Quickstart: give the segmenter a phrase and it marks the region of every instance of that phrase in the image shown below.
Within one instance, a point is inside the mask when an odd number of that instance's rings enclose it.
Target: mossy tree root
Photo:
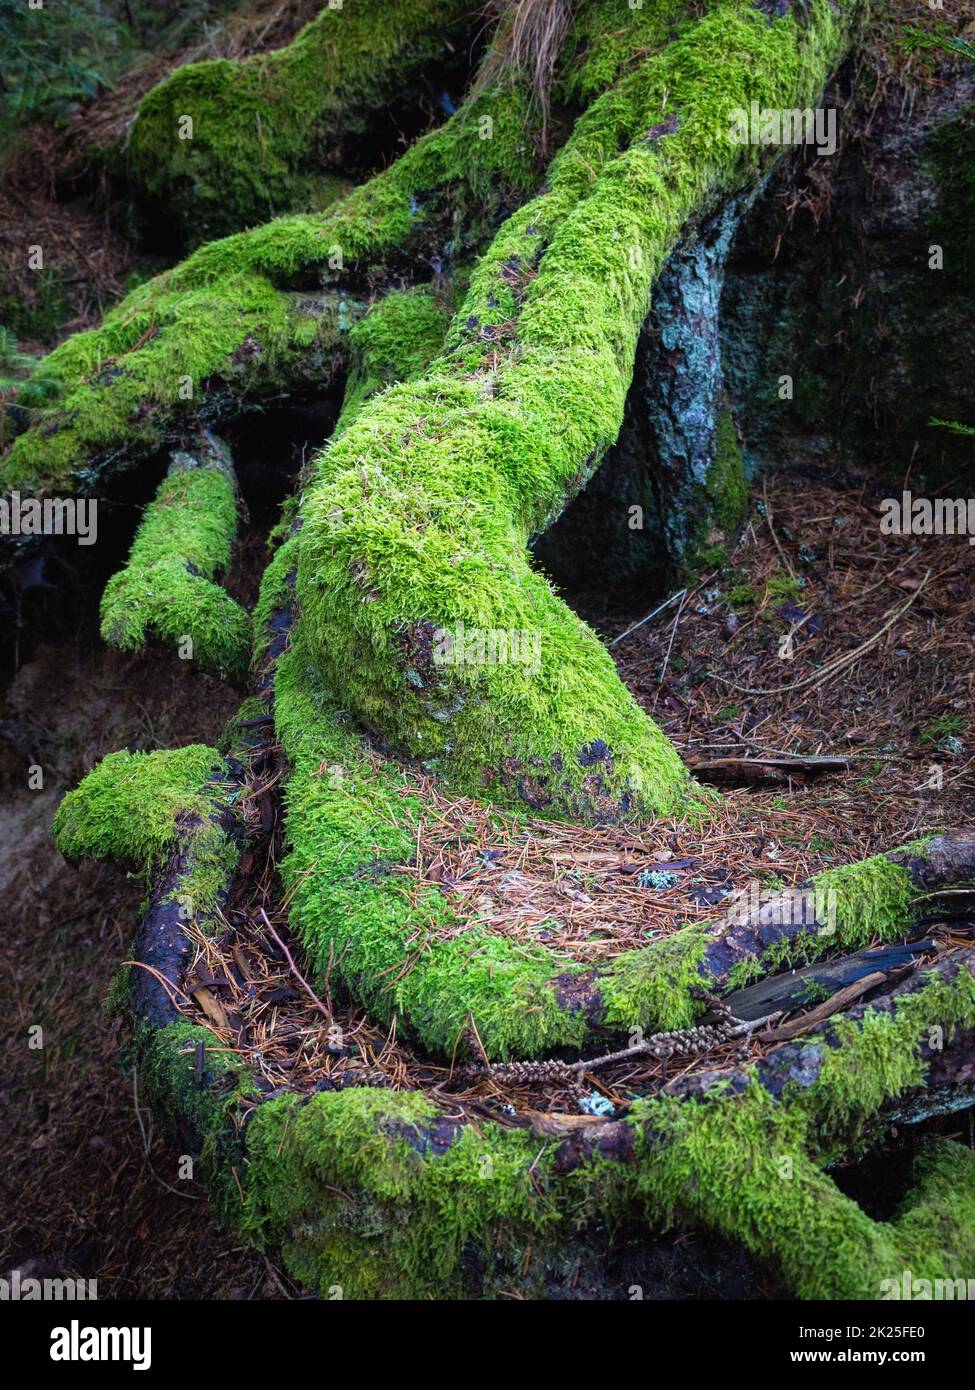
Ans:
[[[168,272],[138,287],[106,315],[100,327],[72,336],[42,360],[18,399],[17,416],[25,426],[0,463],[0,487],[35,491],[65,489],[91,494],[105,477],[131,469],[168,444],[178,443],[199,424],[213,425],[282,390],[325,389],[341,369],[343,336],[366,306],[331,293],[303,294],[277,289],[265,275],[251,270],[229,269],[224,275],[195,284],[173,283],[177,272]]]
[[[604,648],[531,567],[526,546],[586,483],[619,430],[638,335],[653,287],[684,226],[738,190],[753,188],[768,163],[760,146],[735,145],[728,137],[729,111],[753,101],[774,109],[812,104],[845,49],[859,3],[815,0],[806,22],[798,13],[773,21],[745,0],[724,0],[590,107],[550,167],[545,192],[512,215],[476,266],[468,294],[452,325],[447,351],[420,380],[399,385],[370,403],[319,459],[317,476],[304,496],[297,586],[302,615],[299,644],[343,705],[399,748],[467,790],[591,820],[681,813],[693,793],[677,753],[623,687]]]
[[[200,743],[188,747],[153,753],[111,753],[60,802],[51,832],[58,849],[69,859],[112,859],[134,868],[146,882],[149,897],[138,935],[138,955],[129,999],[142,1028],[163,1030],[175,1015],[174,999],[181,995],[189,924],[196,923],[203,930],[212,930],[234,874],[242,836],[233,806],[246,781],[241,764]]]
[[[133,290],[95,329],[74,335],[43,359],[19,396],[13,420],[21,432],[0,462],[0,488],[93,487],[104,468],[129,469],[196,415],[215,427],[253,402],[282,391],[320,390],[340,367],[343,338],[371,298],[396,281],[429,279],[435,264],[445,275],[483,249],[500,217],[537,188],[540,178],[532,135],[537,125],[525,76],[517,72],[495,89],[473,92],[444,124],[420,139],[386,169],[322,214],[289,216],[201,246],[177,266]],[[656,0],[630,13],[621,28],[617,0],[587,0],[567,40],[556,78],[560,105],[567,121],[631,67],[636,57],[663,46],[679,23],[684,0]]]
[[[182,659],[197,661],[203,670],[240,682],[248,669],[250,646],[250,617],[212,578],[228,568],[237,525],[237,488],[229,448],[207,431],[201,432],[191,454],[186,448],[173,453],[168,473],[139,526],[126,566],[109,580],[100,605],[102,638],[123,650],[140,650],[151,635],[176,645]]]
[[[968,1280],[975,1266],[975,1159],[961,1144],[930,1140],[921,1151],[913,1190],[892,1222],[873,1221],[834,1185],[825,1170],[843,1146],[861,1144],[872,1124],[922,1090],[936,1057],[971,1058],[975,1047],[975,988],[970,959],[960,957],[913,981],[911,989],[769,1054],[763,1070],[753,1067],[688,1079],[667,1093],[635,1102],[627,1118],[579,1128],[542,1115],[531,1128],[458,1121],[421,1094],[364,1088],[274,1099],[254,1109],[242,1133],[238,1106],[249,1087],[246,1071],[207,1047],[208,1033],[179,1022],[147,1037],[154,1099],[183,1120],[192,1115],[203,1139],[207,1173],[227,1217],[265,1247],[280,1248],[292,1274],[327,1297],[483,1296],[508,1287],[516,1270],[528,1292],[541,1292],[547,1276],[571,1263],[576,1233],[641,1213],[656,1229],[690,1221],[719,1230],[777,1265],[801,1298],[898,1298],[905,1279]]]
[[[51,830],[56,845],[67,858],[110,858],[136,868],[149,888],[148,907],[138,936],[139,957],[130,995],[134,1011],[144,1027],[163,1028],[174,1015],[172,1000],[180,990],[187,946],[185,927],[194,921],[204,930],[211,926],[228,889],[238,856],[239,832],[233,806],[244,783],[243,767],[203,744],[150,753],[117,752],[106,757],[60,804]]]
[[[730,912],[724,922],[685,928],[593,969],[539,945],[528,949],[465,919],[440,884],[424,884],[412,900],[401,891],[398,869],[411,866],[427,812],[414,778],[388,760],[374,756],[341,712],[322,708],[313,695],[314,678],[294,646],[279,657],[275,685],[275,726],[292,771],[285,798],[289,854],[282,867],[291,902],[291,920],[318,971],[330,968],[373,1016],[406,1030],[427,1048],[444,1055],[463,1055],[477,1041],[491,1059],[521,1058],[594,1043],[608,1032],[657,1031],[690,1028],[707,1012],[709,998],[831,951],[850,952],[872,943],[895,942],[913,930],[923,910],[923,895],[949,885],[975,882],[975,836],[969,831],[944,832],[843,868],[823,870],[803,886],[782,892],[757,908]],[[286,608],[294,573],[295,538],[283,547],[267,577],[266,605],[274,588]],[[278,639],[288,623],[273,627]]]
[[[463,52],[474,14],[469,0],[349,0],[343,5],[326,5],[286,48],[237,60],[212,60],[182,66],[143,99],[128,140],[125,163],[131,180],[144,200],[191,243],[213,239],[284,212],[308,210],[323,204],[338,181],[360,170],[359,153],[370,126],[427,66],[454,51]]]

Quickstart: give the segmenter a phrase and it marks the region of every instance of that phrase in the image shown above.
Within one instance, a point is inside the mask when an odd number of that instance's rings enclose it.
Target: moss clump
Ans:
[[[243,609],[211,579],[228,566],[237,520],[236,487],[228,467],[197,466],[187,455],[175,455],[174,467],[159,489],[138,530],[125,568],[109,580],[101,602],[101,628],[103,639],[124,650],[141,650],[150,634],[179,646],[181,655],[218,674],[240,678],[247,668],[250,642],[250,621]]]
[[[748,503],[748,484],[744,469],[742,450],[730,412],[722,411],[717,416],[715,430],[715,450],[714,459],[706,481],[706,491],[711,501],[713,521],[720,529],[732,533],[742,520]]]
[[[703,980],[699,968],[709,937],[708,929],[689,926],[640,950],[623,953],[615,959],[600,980],[600,990],[605,1003],[607,1024],[626,1030],[638,1027],[650,1032],[691,1027],[703,1009],[700,999]]]
[[[449,41],[471,23],[471,9],[465,0],[352,0],[344,6],[326,6],[287,47],[239,60],[206,61],[182,66],[143,99],[128,142],[127,167],[135,186],[192,241],[206,240],[284,212],[322,207],[338,182],[334,174],[359,163],[357,155],[370,128],[418,70],[449,52]]]
[[[757,603],[759,595],[753,586],[746,584],[740,584],[732,587],[726,595],[726,601],[732,607],[750,606]]]
[[[889,1097],[905,1094],[924,1081],[929,1059],[922,1050],[936,1035],[948,1043],[957,1030],[968,1030],[975,1026],[975,979],[967,968],[960,968],[952,981],[933,974],[923,989],[898,999],[892,1013],[869,1009],[859,1022],[840,1017],[830,1031],[839,1045],[823,1053],[820,1075],[814,1098],[814,1115],[820,1151],[830,1159],[861,1142],[863,1122]]]
[[[943,1138],[929,1136],[924,1141],[915,1159],[912,1188],[903,1201],[893,1221],[905,1254],[905,1267],[912,1276],[931,1279],[935,1287],[945,1288],[944,1280],[950,1280],[954,1286],[947,1297],[969,1299],[975,1265],[975,1154],[962,1144]],[[900,1278],[900,1297],[904,1287],[902,1271],[892,1271],[888,1278]],[[954,1281],[964,1280],[962,1293]],[[894,1286],[890,1286],[883,1291],[889,1298]],[[949,1252],[953,1258],[942,1258]]]
[[[770,576],[767,582],[767,596],[774,602],[780,602],[789,598],[795,598],[801,595],[804,585],[804,581],[801,576],[778,573]]]
[[[913,919],[911,904],[918,891],[907,869],[894,860],[894,856],[924,853],[925,840],[920,840],[897,851],[871,857],[858,863],[823,870],[813,877],[812,884],[816,895],[835,912],[837,931],[833,944],[852,950],[868,945],[872,940],[890,940],[908,927]]]
[[[215,750],[202,744],[151,753],[120,751],[107,756],[60,802],[51,830],[58,849],[68,858],[110,858],[130,863],[147,878],[158,867],[176,839],[179,826],[198,823],[213,830],[213,844],[207,846],[206,860],[223,858],[217,838],[223,835],[209,820],[220,795],[224,764]],[[199,898],[211,896],[205,882]]]
[[[830,950],[854,951],[872,943],[893,941],[909,930],[915,915],[911,905],[918,892],[908,870],[898,860],[913,855],[924,856],[925,839],[885,854],[880,854],[856,863],[822,870],[810,879],[809,888],[820,923],[784,936],[759,955],[739,961],[728,975],[729,989],[740,988],[765,976],[815,959]]]
[[[449,1297],[462,1293],[460,1262],[466,1248],[477,1247],[487,1260],[506,1254],[512,1263],[527,1233],[539,1238],[567,1214],[543,1188],[550,1165],[536,1137],[525,1131],[506,1131],[493,1124],[454,1132],[431,1102],[417,1093],[395,1094],[365,1089],[316,1095],[306,1106],[286,1097],[261,1107],[247,1131],[250,1172],[248,1225],[282,1248],[291,1272],[326,1298],[414,1298],[426,1292]]]
[[[950,739],[956,739],[965,731],[966,725],[965,717],[959,715],[943,715],[929,722],[921,731],[921,738],[937,746]]]
[[[687,578],[698,577],[707,570],[720,569],[728,562],[727,547],[713,543],[715,528],[730,536],[741,523],[748,506],[748,485],[742,452],[733,418],[728,410],[721,410],[715,417],[713,457],[703,485],[679,507],[677,517],[682,533],[675,543],[683,554],[683,569]]]
[[[341,414],[333,435],[337,437],[358,413],[365,401],[395,382],[413,378],[426,368],[442,349],[451,311],[430,287],[423,286],[410,291],[389,294],[352,328],[349,335],[350,364],[348,381]]]

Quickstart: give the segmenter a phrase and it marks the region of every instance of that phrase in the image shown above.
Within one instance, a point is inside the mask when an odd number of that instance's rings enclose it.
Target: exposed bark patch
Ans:
[[[385,1122],[380,1125],[381,1132],[389,1137],[403,1139],[417,1153],[425,1157],[430,1155],[436,1156],[445,1152],[457,1141],[464,1129],[463,1123],[444,1118],[425,1124],[408,1124],[400,1122]]]
[[[597,1026],[602,1019],[605,1011],[602,995],[597,983],[598,976],[596,971],[588,971],[580,974],[566,973],[554,977],[551,983],[560,1007],[571,1013],[583,1013],[589,1023]]]
[[[178,827],[177,842],[164,869],[154,880],[148,909],[137,931],[133,947],[133,957],[151,969],[134,969],[132,988],[133,1015],[161,1029],[181,1015],[172,1000],[172,994],[178,991],[191,948],[185,933],[185,919],[181,902],[181,888],[191,869],[190,841],[203,823],[199,816],[186,816]],[[209,818],[226,834],[233,834],[236,827],[234,811],[225,805]],[[210,780],[214,783],[225,782],[229,776],[237,785],[244,785],[245,775],[239,764],[230,763],[227,770],[218,767]]]
[[[611,1160],[623,1163],[633,1163],[636,1157],[633,1127],[625,1122],[611,1122],[600,1125],[594,1125],[571,1135],[559,1148],[553,1161],[556,1173],[564,1174],[574,1171],[595,1159]]]

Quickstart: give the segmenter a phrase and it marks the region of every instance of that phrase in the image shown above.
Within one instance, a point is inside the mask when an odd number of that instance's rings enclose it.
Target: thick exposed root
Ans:
[[[181,67],[143,100],[129,138],[126,154],[129,176],[145,200],[192,243],[209,240],[283,213],[321,207],[359,163],[357,153],[371,125],[424,67],[447,55],[453,38],[462,52],[472,19],[470,0],[359,0],[344,6],[327,6],[286,48],[237,60],[204,61]]]
[[[195,455],[183,450],[174,453],[169,472],[141,522],[125,568],[110,579],[101,602],[101,632],[106,641],[124,650],[140,650],[151,635],[175,644],[182,659],[198,661],[202,668],[238,681],[245,675],[250,657],[250,619],[243,609],[212,578],[227,569],[237,524],[236,482],[228,449],[207,432],[202,433]]]
[[[330,294],[300,294],[277,290],[263,274],[227,267],[225,273],[190,283],[174,271],[143,284],[107,315],[100,328],[72,336],[42,361],[16,408],[27,426],[0,464],[0,486],[36,491],[60,489],[91,494],[105,475],[127,470],[169,443],[178,444],[195,425],[239,412],[247,402],[281,390],[324,385],[341,366],[341,345],[346,328],[365,308]]]
[[[727,139],[728,110],[756,101],[772,108],[812,103],[844,49],[856,4],[814,6],[808,25],[793,19],[775,24],[742,0],[727,0],[591,106],[550,168],[546,193],[512,215],[476,268],[443,355],[422,379],[393,389],[369,405],[320,459],[317,476],[304,498],[297,590],[303,618],[297,644],[344,706],[403,750],[469,791],[595,820],[678,812],[689,797],[688,777],[674,751],[622,687],[606,651],[530,566],[526,546],[533,531],[544,530],[586,482],[619,430],[640,326],[646,316],[650,291],[685,224],[760,176],[762,147],[736,145]],[[484,653],[500,634],[507,645],[504,660]],[[708,57],[721,48],[720,68]]]

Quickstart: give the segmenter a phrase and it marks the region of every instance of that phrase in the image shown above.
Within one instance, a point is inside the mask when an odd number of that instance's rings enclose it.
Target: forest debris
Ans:
[[[731,757],[708,759],[691,757],[686,760],[688,766],[699,780],[710,782],[730,782],[734,784],[754,784],[767,785],[770,780],[786,782],[791,778],[817,777],[826,773],[845,771],[852,766],[851,759],[837,756],[798,756],[794,757]]]
[[[815,1002],[816,994],[831,996],[865,976],[880,972],[883,978],[890,979],[912,968],[918,957],[936,950],[933,940],[914,942],[866,949],[834,959],[815,963],[769,977],[725,996],[721,1002],[737,1016],[744,1019],[769,1012],[771,1007],[777,1007],[783,1011],[791,1011],[807,1002]]]
[[[836,1013],[840,1012],[875,987],[888,981],[891,977],[883,971],[876,971],[846,986],[830,998],[797,1018],[759,1035],[762,1042],[776,1042],[788,1040],[808,1031],[817,1024]]]
[[[708,672],[710,678],[718,680],[729,687],[751,695],[776,695],[797,691],[811,685],[817,685],[829,679],[853,663],[878,643],[885,634],[910,609],[922,592],[931,574],[929,568],[909,599],[902,605],[890,611],[882,625],[867,639],[851,651],[833,658],[813,673],[793,683],[784,686],[764,689],[744,687],[728,680],[716,672]]]

